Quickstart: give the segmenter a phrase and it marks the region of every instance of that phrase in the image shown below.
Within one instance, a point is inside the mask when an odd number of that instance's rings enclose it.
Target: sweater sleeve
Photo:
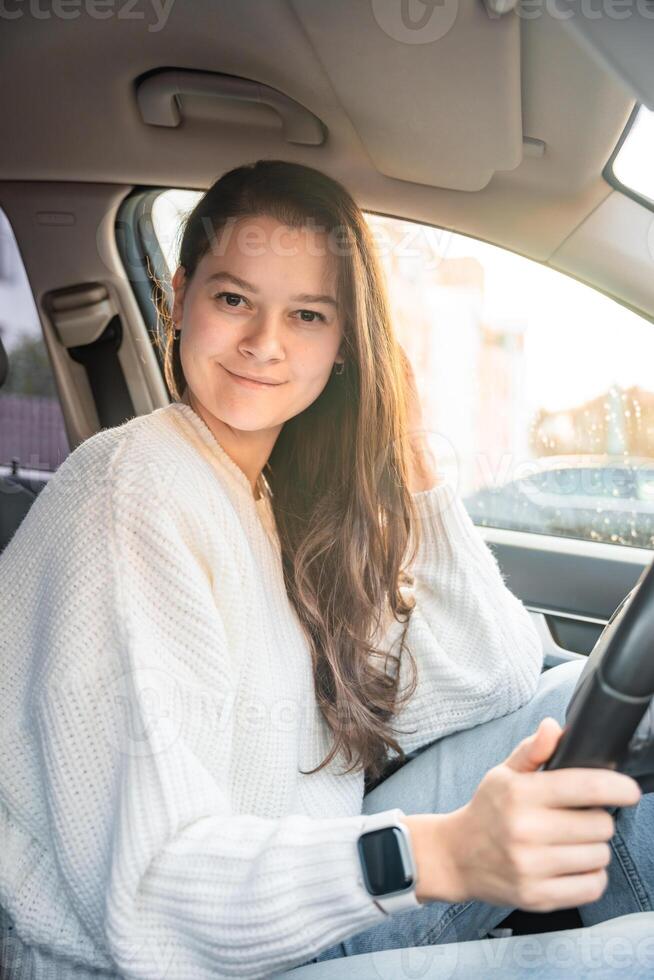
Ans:
[[[442,737],[514,711],[534,695],[543,663],[543,645],[527,610],[506,585],[496,559],[470,517],[459,495],[448,480],[429,490],[413,494],[420,525],[419,547],[410,570],[415,584],[402,590],[416,598],[406,637],[416,665],[419,679],[413,696],[393,717],[399,743],[406,754]],[[404,626],[391,619],[380,648],[387,649],[398,641]],[[410,678],[408,659],[403,651],[400,663],[400,691],[405,689]]]
[[[89,507],[79,509],[75,531],[54,573],[57,584],[45,601],[40,640],[48,654],[35,681],[34,710],[53,849],[66,892],[85,928],[127,980],[258,978],[299,965],[329,946],[387,918],[362,885],[356,845],[367,816],[311,818],[297,813],[275,819],[233,812],[229,789],[230,727],[220,722],[235,690],[236,676],[212,585],[212,571],[203,560],[187,514],[180,520],[177,505],[166,506],[167,491],[145,507],[143,495],[113,477]],[[210,711],[215,736],[209,744],[200,734],[199,718]],[[392,808],[387,815],[400,820],[404,812]]]

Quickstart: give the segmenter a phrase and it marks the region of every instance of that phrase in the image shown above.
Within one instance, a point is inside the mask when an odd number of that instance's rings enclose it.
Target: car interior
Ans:
[[[47,481],[67,454],[96,432],[167,405],[154,287],[170,275],[179,220],[223,171],[264,157],[296,161],[321,169],[345,184],[375,227],[391,237],[386,263],[399,330],[415,363],[431,426],[445,433],[469,511],[497,559],[507,584],[527,607],[543,641],[546,669],[567,660],[589,657],[613,616],[650,566],[654,545],[654,81],[654,7],[635,3],[614,17],[605,4],[598,17],[574,0],[442,0],[329,0],[187,0],[58,4],[4,4],[0,68],[4,152],[0,160],[0,549],[5,548]],[[548,913],[513,912],[501,925],[515,935],[581,926],[577,908]],[[412,262],[430,250],[439,256],[418,284]],[[433,351],[458,361],[451,381]],[[409,258],[393,246],[416,245]],[[508,304],[520,294],[519,316]],[[549,472],[547,486],[532,477]]]

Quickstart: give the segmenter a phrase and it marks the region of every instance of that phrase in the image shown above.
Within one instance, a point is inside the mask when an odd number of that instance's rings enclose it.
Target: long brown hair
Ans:
[[[264,469],[281,544],[285,586],[310,643],[317,704],[334,737],[330,753],[312,772],[320,771],[341,750],[349,766],[347,773],[362,765],[368,781],[376,781],[387,765],[389,749],[396,753],[396,765],[406,759],[390,725],[393,715],[414,693],[417,682],[416,664],[406,642],[406,632],[414,601],[404,598],[399,586],[413,583],[406,570],[416,554],[418,525],[408,485],[407,385],[402,352],[393,330],[384,278],[368,224],[360,208],[342,185],[315,168],[279,160],[261,160],[227,172],[208,189],[184,222],[178,260],[189,282],[199,262],[228,222],[255,215],[270,215],[289,227],[318,226],[337,242],[337,297],[343,318],[344,373],[331,377],[316,401],[284,424]],[[173,398],[180,400],[186,386],[179,349],[161,283],[156,283],[155,303],[164,325],[160,335],[166,383]],[[398,653],[380,650],[371,642],[376,634],[381,640],[391,617],[403,624]],[[412,677],[404,692],[399,691],[400,657],[409,656]]]

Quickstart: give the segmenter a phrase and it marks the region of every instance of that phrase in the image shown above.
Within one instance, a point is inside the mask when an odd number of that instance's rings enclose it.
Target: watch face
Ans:
[[[387,827],[362,834],[357,841],[367,889],[371,895],[382,895],[407,889],[412,885],[413,879],[409,869],[405,865],[402,854],[403,835],[397,827]]]

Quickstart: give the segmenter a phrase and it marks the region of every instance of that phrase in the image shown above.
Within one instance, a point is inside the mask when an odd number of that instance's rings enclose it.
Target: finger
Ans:
[[[560,875],[580,874],[607,867],[611,860],[611,847],[605,841],[596,843],[569,845],[534,846],[529,849],[523,849],[520,858],[522,872],[529,877],[550,878]]]
[[[545,717],[540,723],[536,731],[531,735],[522,740],[515,748],[505,761],[505,765],[518,772],[534,772],[551,756],[562,733],[562,728],[555,718]]]
[[[608,875],[605,867],[597,870],[581,874],[563,875],[540,882],[532,889],[528,904],[529,908],[538,911],[550,911],[556,909],[576,907],[598,900],[606,889],[608,882]]]
[[[640,800],[642,793],[637,782],[627,775],[606,769],[574,768],[540,771],[529,775],[529,802],[535,806],[568,807],[628,806],[636,804]]]
[[[602,808],[593,808],[581,811],[574,809],[562,809],[547,808],[544,816],[542,808],[535,808],[523,815],[521,839],[546,844],[568,844],[591,843],[611,840],[615,831],[614,818]]]

